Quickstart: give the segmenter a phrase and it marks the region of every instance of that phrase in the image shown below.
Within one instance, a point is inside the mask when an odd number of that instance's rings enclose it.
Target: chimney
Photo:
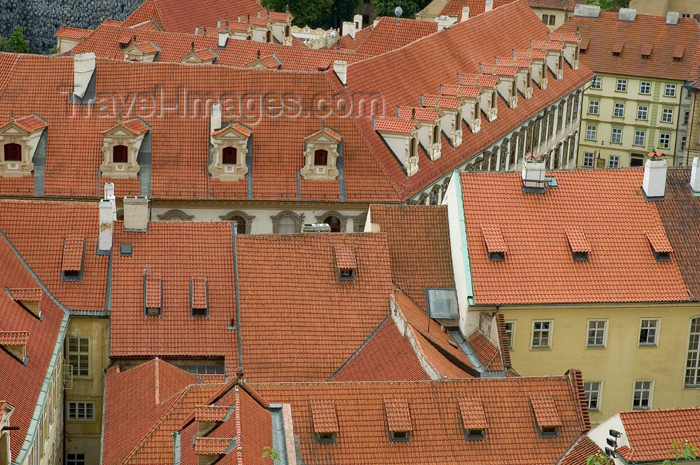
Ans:
[[[229,33],[228,28],[226,28],[222,30],[219,30],[218,35],[218,47],[221,48],[225,48],[229,37]]]
[[[434,19],[434,20],[437,24],[437,30],[440,31],[447,28],[456,22],[456,16],[441,15],[435,18]]]
[[[85,96],[87,89],[95,70],[95,54],[91,52],[74,55],[74,95],[81,99]]]
[[[343,85],[345,86],[347,82],[347,65],[348,67],[347,61],[336,60],[333,64],[333,69],[335,73]]]
[[[358,14],[356,15],[355,15],[353,19],[355,24],[355,30],[358,31],[362,29],[362,21],[363,23],[362,15]]]
[[[637,15],[636,9],[626,8],[621,8],[619,11],[618,17],[619,21],[629,22],[633,22],[636,18],[636,13]]]
[[[493,10],[493,0],[485,0],[485,12],[488,12]]]
[[[598,18],[600,14],[600,6],[594,5],[580,4],[576,4],[574,8],[574,16],[579,17],[583,17]]]
[[[210,132],[214,132],[222,127],[222,108],[220,103],[212,104],[210,118],[211,116],[210,127]]]
[[[99,217],[100,221],[99,225],[98,244],[98,254],[110,254],[112,248],[113,226],[113,222],[116,218],[116,205],[114,193],[114,183],[105,183],[105,192],[104,199],[101,200],[99,204]]]
[[[692,163],[690,183],[691,190],[695,193],[700,193],[700,157],[694,157]]]
[[[663,152],[650,152],[647,160],[645,164],[642,189],[646,200],[659,200],[663,199],[665,190],[667,167],[667,163],[663,156]]]
[[[668,12],[666,16],[666,24],[669,25],[676,25],[678,24],[679,16],[679,12]]]
[[[545,166],[544,157],[539,153],[534,155],[529,153],[525,157],[525,159],[521,173],[523,193],[541,193],[545,192]]]
[[[342,25],[342,35],[348,35],[353,39],[355,39],[356,26],[354,22],[350,22],[344,21]]]
[[[469,12],[470,8],[467,6],[465,6],[462,8],[462,12],[460,22],[461,22],[465,21],[469,19]]]
[[[124,223],[123,227],[124,231],[141,232],[146,232],[148,229],[148,225],[150,217],[149,202],[147,197],[130,197],[126,196],[123,201],[124,213]]]

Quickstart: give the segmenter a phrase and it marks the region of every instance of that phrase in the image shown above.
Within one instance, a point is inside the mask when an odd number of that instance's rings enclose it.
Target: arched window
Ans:
[[[21,153],[22,149],[21,145],[14,143],[9,143],[4,145],[4,161],[21,161],[22,157],[21,158]]]
[[[237,149],[234,147],[225,147],[222,152],[222,164],[228,164],[232,165],[237,163]]]
[[[289,37],[291,35],[290,32],[290,26],[288,25],[286,26],[285,27],[285,37]]]
[[[462,116],[461,111],[458,111],[455,118],[455,129],[459,130],[461,128],[461,124]]]
[[[439,141],[440,133],[440,128],[438,124],[436,123],[433,128],[433,132],[432,141],[433,144],[437,143]]]
[[[271,37],[271,31],[268,30],[266,34],[266,42],[272,42]]]
[[[412,138],[411,141],[411,149],[410,156],[414,157],[415,156],[417,155],[417,138]]]
[[[325,166],[327,165],[328,155],[328,151],[323,149],[319,149],[314,151],[314,165],[317,166]]]
[[[289,216],[285,216],[279,219],[278,226],[278,233],[283,234],[292,234],[297,232],[297,222],[293,217]]]
[[[685,382],[685,387],[700,387],[700,317],[696,317],[691,320],[689,332],[688,354],[687,358]]]
[[[340,219],[335,216],[330,216],[324,218],[323,222],[329,225],[331,229],[331,232],[341,232],[341,223]]]
[[[474,110],[474,118],[476,119],[480,118],[480,101],[477,99],[475,103]]]
[[[113,147],[113,163],[128,163],[128,148],[123,145],[117,145]]]
[[[246,219],[241,216],[235,216],[231,219],[236,223],[236,226],[237,234],[246,234]]]

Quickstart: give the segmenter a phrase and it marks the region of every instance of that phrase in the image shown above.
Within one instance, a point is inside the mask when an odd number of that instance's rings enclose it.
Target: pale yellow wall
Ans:
[[[565,10],[559,10],[543,8],[531,8],[535,13],[541,20],[545,14],[549,16],[555,15],[555,25],[547,24],[550,30],[554,30],[560,27],[573,13]]]
[[[89,375],[85,377],[73,376],[72,382],[67,382],[65,393],[65,408],[68,409],[68,401],[94,402],[94,420],[69,420],[66,412],[66,454],[85,454],[86,464],[99,464],[102,420],[102,401],[104,390],[104,371],[108,364],[108,320],[104,318],[73,317],[70,322],[65,346],[66,362],[67,358],[68,337],[86,337],[90,338],[89,365]]]
[[[654,381],[652,408],[666,408],[700,406],[700,389],[684,388],[684,380],[690,319],[700,315],[700,303],[678,305],[664,304],[630,305],[606,305],[501,307],[505,320],[515,322],[515,333],[511,355],[513,367],[522,375],[554,375],[563,373],[570,368],[582,369],[584,381],[602,381],[601,408],[599,412],[591,412],[592,422],[597,423],[620,411],[632,409],[634,381]],[[588,322],[592,319],[608,321],[607,344],[604,349],[587,349],[586,344]],[[532,329],[533,321],[548,321],[554,322],[550,349],[531,349]],[[644,318],[660,318],[660,324],[657,347],[639,347],[640,320]]]
[[[578,160],[578,166],[583,168],[584,152],[599,153],[605,159],[607,168],[610,155],[619,156],[619,167],[629,167],[632,154],[645,155],[659,145],[659,134],[665,133],[670,135],[669,147],[661,149],[666,155],[669,165],[677,164],[674,158],[677,137],[676,130],[680,113],[680,99],[683,82],[598,73],[602,80],[602,88],[598,90],[589,87],[584,93],[582,108]],[[634,146],[635,129],[646,129],[645,146]],[[637,120],[637,104],[648,105],[647,120]],[[612,128],[622,128],[622,144],[611,143]],[[614,103],[625,103],[624,118],[613,117]],[[586,130],[589,123],[597,126],[596,140],[586,140]],[[671,123],[661,122],[663,108],[673,109],[673,118]],[[651,95],[644,95],[639,93],[641,81],[651,82]],[[664,97],[666,83],[676,85],[676,97]],[[589,114],[589,103],[591,99],[599,101],[599,115]],[[627,79],[627,92],[616,92],[617,78]]]
[[[646,14],[662,16],[669,12],[678,12],[681,14],[688,14],[692,16],[693,13],[700,12],[700,2],[697,0],[631,0],[628,7],[636,9],[639,14]]]

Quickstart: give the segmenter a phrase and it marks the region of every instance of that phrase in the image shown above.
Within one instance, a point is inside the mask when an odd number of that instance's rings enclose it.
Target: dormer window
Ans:
[[[12,299],[14,299],[18,304],[31,313],[37,318],[41,320],[43,316],[40,309],[40,303],[43,296],[43,290],[40,288],[26,288],[24,289],[18,288],[8,290]]]
[[[36,115],[32,115],[15,120],[12,115],[9,122],[0,128],[0,144],[3,148],[0,151],[0,177],[19,177],[31,175],[34,165],[32,161],[36,150],[43,133],[48,124]]]
[[[577,228],[567,228],[566,233],[573,259],[576,262],[585,262],[589,261],[589,253],[591,248],[583,231]]]
[[[441,129],[441,113],[439,108],[407,107],[398,107],[398,114],[399,118],[411,121],[415,121],[417,142],[422,145],[429,158],[434,161],[441,157],[441,145],[442,143],[440,135]],[[413,152],[413,156],[418,157],[417,149]]]
[[[204,279],[193,279],[190,283],[190,285],[191,317],[208,317],[208,282]]]
[[[314,434],[317,442],[323,444],[331,444],[337,442],[337,435],[339,430],[335,404],[332,400],[311,400],[310,404],[312,419]]]
[[[138,174],[140,167],[138,163],[138,157],[142,143],[151,128],[140,119],[133,119],[128,121],[122,122],[120,118],[115,126],[103,132],[103,161],[100,167],[101,172],[104,177],[119,179],[135,178]]]
[[[534,396],[530,398],[531,406],[534,414],[538,433],[541,438],[554,438],[558,437],[560,427],[562,423],[553,398],[549,396]]]
[[[131,61],[148,62],[152,62],[156,61],[156,57],[160,51],[160,48],[152,42],[136,43],[136,39],[135,36],[132,40],[130,45],[123,49],[124,60]]]
[[[341,156],[340,150],[342,146],[342,138],[341,134],[334,130],[325,126],[323,121],[321,129],[304,137],[304,165],[300,172],[301,176],[305,179],[320,180],[330,180],[335,179],[339,176],[339,171],[336,166],[338,157]]]
[[[213,159],[211,164],[208,169],[213,178],[222,181],[238,181],[244,178],[249,170],[247,163],[248,154],[252,147],[251,141],[252,131],[251,129],[239,123],[234,123],[231,119],[226,126],[211,133],[211,143],[213,146]]]
[[[493,225],[485,225],[481,227],[485,242],[489,261],[492,262],[501,262],[505,260],[505,252],[507,252],[507,247],[502,234],[500,227]]]
[[[644,231],[651,246],[655,260],[658,262],[667,262],[671,260],[670,254],[673,250],[669,241],[665,233],[662,229],[657,229],[653,230]]]
[[[389,435],[390,442],[409,442],[412,429],[412,424],[409,406],[408,402],[403,399],[385,399],[384,404]]]
[[[29,335],[28,331],[0,331],[0,346],[7,352],[21,363],[26,365],[28,361],[28,357],[26,355],[26,347],[28,343]]]
[[[84,238],[71,237],[64,239],[62,255],[63,253],[61,273],[61,281],[82,281],[82,276],[85,247],[85,242]]]
[[[144,272],[143,284],[144,286],[144,314],[147,316],[162,316],[162,279],[156,276],[147,269]]]
[[[335,258],[338,280],[341,281],[347,281],[354,280],[356,276],[357,263],[355,253],[351,248],[344,246],[335,246],[334,251]]]
[[[465,438],[468,441],[473,441],[484,440],[487,424],[486,415],[481,400],[477,398],[461,398],[459,401],[459,407],[463,425]]]

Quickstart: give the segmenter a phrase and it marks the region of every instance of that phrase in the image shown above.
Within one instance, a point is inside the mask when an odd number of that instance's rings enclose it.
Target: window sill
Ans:
[[[535,351],[544,351],[551,350],[551,347],[531,347],[530,350]]]
[[[639,343],[638,346],[638,348],[658,348],[658,345],[654,343],[655,344],[649,343],[645,344]]]
[[[586,348],[588,350],[600,350],[607,349],[607,347],[603,345],[587,345]]]

